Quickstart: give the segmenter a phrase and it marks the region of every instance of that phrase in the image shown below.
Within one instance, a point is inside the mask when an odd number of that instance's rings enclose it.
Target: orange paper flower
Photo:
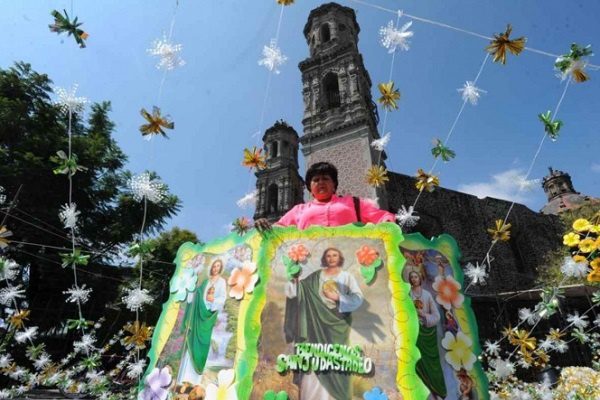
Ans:
[[[445,276],[443,277],[438,275],[435,280],[432,286],[435,291],[437,292],[436,301],[446,309],[449,310],[453,307],[459,308],[463,305],[464,297],[460,292],[461,285],[451,276]]]
[[[375,262],[379,256],[375,249],[366,245],[362,245],[356,253],[356,256],[359,263],[364,266],[369,266]]]
[[[301,263],[307,260],[307,256],[308,258],[309,252],[308,250],[304,245],[300,244],[296,246],[292,246],[288,253],[288,257],[293,261],[297,263]]]
[[[244,293],[251,293],[254,289],[255,285],[258,280],[258,276],[256,273],[256,264],[251,262],[245,262],[241,268],[235,268],[232,272],[228,280],[228,283],[231,287],[229,292],[229,296],[234,298],[240,300],[244,297]]]
[[[244,153],[243,158],[242,165],[246,167],[250,168],[250,170],[254,169],[259,170],[265,169],[267,165],[266,162],[266,156],[262,154],[262,150],[254,146],[252,149],[245,148],[243,152]]]

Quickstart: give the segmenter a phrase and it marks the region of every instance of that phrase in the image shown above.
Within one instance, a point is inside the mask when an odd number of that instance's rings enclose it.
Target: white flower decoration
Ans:
[[[485,270],[485,266],[478,263],[474,266],[472,263],[468,263],[465,267],[465,274],[471,281],[471,283],[475,285],[480,284],[485,284],[488,275]]]
[[[181,302],[185,300],[190,292],[194,291],[197,281],[198,276],[195,271],[191,268],[184,268],[182,272],[178,275],[173,278],[171,284],[170,289],[170,293],[174,293],[174,298],[177,302]]]
[[[82,284],[81,287],[74,286],[67,290],[62,292],[69,295],[66,301],[72,303],[79,303],[83,304],[87,302],[90,294],[93,290],[92,288],[86,289],[86,284]]]
[[[486,353],[491,356],[498,356],[500,348],[499,344],[495,342],[491,342],[488,340],[486,340],[485,345],[484,343]]]
[[[25,289],[21,289],[23,285],[19,285],[15,286],[10,286],[0,289],[0,304],[7,306],[12,305],[10,304],[20,298],[24,298]]]
[[[129,186],[136,201],[141,201],[145,199],[155,204],[160,202],[164,199],[166,192],[164,184],[157,180],[152,179],[149,173],[146,172],[139,175],[133,176],[129,181]]]
[[[123,303],[125,303],[126,307],[130,310],[135,312],[142,309],[144,305],[149,303],[153,301],[153,297],[149,293],[148,289],[134,288],[132,289],[128,289],[124,292],[127,293],[122,298]]]
[[[581,329],[586,328],[589,324],[588,318],[587,315],[584,315],[580,316],[578,311],[576,311],[572,314],[568,314],[567,317],[567,321],[572,325],[576,327]]]
[[[37,334],[38,327],[29,327],[23,331],[19,331],[15,333],[15,337],[14,337],[18,344],[19,343],[23,343],[34,340],[36,338]]]
[[[388,144],[391,138],[391,132],[387,132],[384,136],[379,139],[374,140],[371,144],[371,147],[378,151],[383,151]]]
[[[507,360],[499,359],[501,358],[491,359],[490,364],[494,369],[492,372],[497,379],[502,380],[515,373],[515,368],[514,363]]]
[[[572,257],[565,257],[563,265],[561,267],[561,271],[566,277],[583,278],[587,276],[588,270],[587,264],[584,262],[575,262]]]
[[[145,367],[146,367],[146,363],[145,359],[141,359],[137,361],[137,362],[129,364],[127,367],[127,377],[134,379],[138,378],[143,372]]]
[[[270,71],[280,74],[278,67],[282,65],[287,61],[287,57],[281,53],[281,49],[277,45],[276,39],[271,39],[269,46],[264,46],[262,52],[263,58],[258,61],[258,65],[264,66]]]
[[[528,308],[521,308],[519,311],[519,317],[520,321],[525,322],[530,325],[534,325],[539,319],[539,318],[538,314],[533,312]]]
[[[412,20],[402,26],[402,28],[400,29],[395,28],[393,19],[385,27],[381,27],[379,32],[381,37],[381,42],[382,46],[388,49],[388,53],[393,53],[399,48],[406,51],[409,50],[409,44],[408,39],[412,37],[415,34],[411,31],[408,31],[412,24]]]
[[[466,81],[462,88],[456,90],[461,93],[463,101],[467,101],[473,105],[477,105],[478,101],[480,97],[481,93],[488,93],[484,90],[480,89],[476,87],[472,81]]]
[[[233,369],[228,369],[219,371],[217,381],[218,386],[213,383],[208,384],[206,391],[206,400],[219,400],[223,399],[230,400],[238,400],[236,389],[234,384],[235,374]]]
[[[96,341],[96,337],[91,334],[83,334],[80,341],[74,341],[73,345],[75,352],[78,352],[87,353],[88,351],[93,349]]]
[[[61,206],[61,210],[59,214],[59,217],[65,228],[69,229],[73,229],[76,227],[79,215],[82,214],[76,208],[75,202],[70,204],[65,204]]]
[[[78,112],[82,111],[85,105],[88,101],[88,99],[84,97],[77,97],[76,94],[78,87],[77,83],[71,87],[71,92],[59,87],[55,89],[58,99],[56,103],[64,112],[71,113]]]
[[[460,331],[454,336],[451,332],[447,331],[441,342],[442,345],[447,351],[444,359],[457,371],[463,368],[468,371],[471,370],[476,359],[475,355],[472,351],[472,340],[461,331]]]
[[[415,213],[413,206],[408,206],[408,210],[403,204],[396,214],[396,220],[402,228],[411,228],[417,225],[417,224],[421,217],[414,215]]]
[[[147,51],[150,55],[159,57],[159,60],[156,66],[157,69],[162,70],[171,70],[185,65],[185,61],[179,55],[182,49],[182,45],[173,43],[168,40],[164,34],[163,38],[154,40],[151,46]]]
[[[12,356],[9,354],[4,354],[0,355],[0,369],[3,369],[8,367],[13,361]]]
[[[43,352],[38,359],[34,361],[34,366],[37,370],[41,370],[45,368],[50,362],[51,364],[51,359],[48,354],[44,353]]]

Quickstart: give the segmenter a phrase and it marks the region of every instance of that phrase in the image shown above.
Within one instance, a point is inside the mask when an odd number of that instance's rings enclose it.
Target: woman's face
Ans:
[[[411,286],[416,287],[416,286],[420,286],[421,282],[419,275],[415,272],[411,272],[409,275],[409,279]]]
[[[213,276],[218,275],[220,272],[222,266],[222,262],[220,260],[216,260],[211,266],[210,271],[210,275]]]
[[[335,250],[332,249],[328,250],[325,256],[326,266],[327,268],[334,267],[338,267],[340,263],[340,253]]]
[[[332,196],[335,192],[335,185],[333,179],[328,175],[315,175],[310,182],[310,189],[311,193],[315,199],[322,202],[326,202],[330,200]]]

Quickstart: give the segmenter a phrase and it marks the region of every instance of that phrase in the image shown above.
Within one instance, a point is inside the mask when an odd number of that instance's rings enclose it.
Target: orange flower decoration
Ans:
[[[243,152],[244,153],[243,158],[242,165],[249,168],[250,170],[254,169],[259,170],[265,169],[267,167],[266,160],[266,155],[262,155],[262,150],[254,146],[252,149],[245,148]]]
[[[364,266],[369,266],[375,262],[378,259],[379,255],[375,249],[366,245],[362,245],[356,253],[356,256],[359,263]]]
[[[308,250],[304,245],[300,244],[296,246],[292,246],[288,253],[288,257],[293,261],[297,263],[303,263],[307,258],[309,254]]]
[[[244,297],[244,293],[251,293],[254,289],[255,285],[258,280],[258,276],[256,273],[256,264],[251,262],[245,262],[241,268],[235,268],[232,272],[227,284],[231,286],[229,293],[229,296],[234,298],[240,300]]]
[[[436,301],[446,309],[449,310],[453,307],[459,308],[463,305],[464,297],[460,292],[461,285],[451,276],[445,276],[443,277],[438,275],[435,280],[432,286],[435,291],[437,292]]]

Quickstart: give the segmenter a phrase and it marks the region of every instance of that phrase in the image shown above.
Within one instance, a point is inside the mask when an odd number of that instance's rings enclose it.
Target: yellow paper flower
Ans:
[[[439,186],[439,177],[425,173],[422,169],[418,169],[416,180],[417,178],[416,187],[419,191],[427,190],[425,191],[432,192],[436,186]]]
[[[594,283],[596,282],[600,282],[600,268],[595,268],[597,269],[593,269],[587,276],[587,281],[590,282]]]
[[[589,231],[592,233],[600,234],[600,225],[590,225]]]
[[[277,0],[277,3],[284,6],[290,5],[294,3],[294,0]]]
[[[512,330],[512,332],[508,338],[510,343],[516,346],[519,346],[522,353],[527,353],[535,350],[536,344],[536,338],[528,336],[531,334],[526,330],[524,329]]]
[[[562,333],[560,329],[551,328],[548,333],[547,338],[553,341],[559,342],[558,341],[562,340],[562,337],[565,336],[565,333]]]
[[[584,232],[589,230],[591,226],[591,223],[586,219],[581,218],[576,220],[575,220],[572,225],[573,229],[578,232]]]
[[[472,369],[473,365],[476,360],[476,358],[472,351],[472,340],[461,331],[459,331],[455,337],[451,332],[447,331],[441,342],[442,346],[447,350],[445,357],[446,361],[457,371],[463,368],[468,371]]]
[[[8,230],[5,226],[0,226],[0,249],[3,249],[7,247],[10,242],[11,241],[6,238],[12,236],[12,231]]]
[[[582,263],[586,265],[586,266],[588,265],[588,261],[586,257],[581,255],[575,255],[571,258],[577,263]]]
[[[255,145],[251,150],[246,147],[243,152],[244,153],[243,158],[242,165],[251,169],[261,170],[266,168],[266,156],[262,154],[262,149],[258,149]]]
[[[566,367],[562,369],[560,378],[557,386],[554,391],[554,399],[558,400],[577,399],[600,399],[600,372],[587,367]]]
[[[31,312],[28,310],[21,310],[20,312],[16,312],[8,318],[8,319],[10,326],[14,328],[15,330],[24,328],[24,321],[29,319],[28,318]]]
[[[595,240],[590,238],[587,238],[579,242],[579,248],[581,252],[586,253],[590,253],[597,249],[597,245]]]
[[[369,185],[376,187],[382,186],[386,182],[390,180],[387,175],[387,171],[383,166],[378,166],[372,165],[374,166],[370,167],[367,173],[366,180]]]
[[[167,137],[166,133],[162,128],[169,129],[174,129],[174,122],[170,121],[168,116],[162,116],[161,111],[159,107],[154,106],[151,114],[143,108],[142,108],[140,112],[141,114],[148,123],[141,125],[139,129],[143,136],[148,136],[161,135]]]
[[[391,81],[387,83],[380,83],[378,86],[380,92],[382,96],[378,100],[383,106],[383,107],[389,111],[391,111],[398,108],[396,101],[400,99],[401,96],[400,93],[397,89],[394,89],[394,83],[395,82]]]
[[[145,342],[149,341],[151,337],[152,331],[152,327],[147,327],[145,322],[140,325],[140,322],[136,320],[134,323],[129,323],[122,328],[131,335],[124,337],[124,342],[126,345],[130,345],[134,346],[138,349],[143,349],[146,347]]]
[[[511,40],[509,37],[512,31],[512,27],[509,23],[505,32],[501,34],[494,34],[494,39],[490,42],[492,43],[485,48],[493,57],[493,61],[496,62],[506,63],[507,50],[514,55],[520,54],[523,50],[525,46],[526,38],[522,37]]]
[[[580,241],[580,237],[577,233],[571,232],[563,236],[563,244],[569,246],[569,247],[573,247],[578,245]]]
[[[590,262],[590,267],[594,269],[600,269],[600,257],[596,257],[595,259]]]
[[[495,228],[488,228],[487,230],[490,235],[492,235],[492,239],[495,241],[506,241],[510,240],[510,231],[511,225],[510,223],[506,224],[504,222],[501,218],[495,221]]]

